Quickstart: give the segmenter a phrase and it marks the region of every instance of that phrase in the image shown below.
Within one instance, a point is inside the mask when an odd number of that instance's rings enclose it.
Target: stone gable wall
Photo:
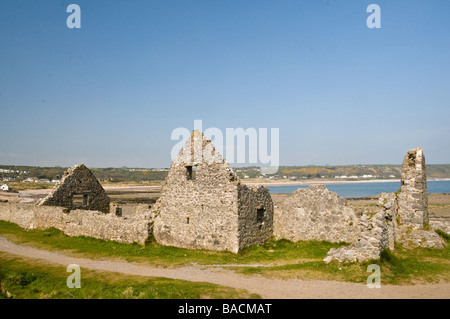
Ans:
[[[69,169],[65,174],[61,180],[48,195],[39,202],[39,205],[48,206],[59,206],[71,209],[77,209],[81,208],[87,210],[92,210],[101,211],[105,213],[109,213],[109,208],[110,200],[103,188],[91,171],[84,164],[79,164]],[[88,205],[74,205],[73,198],[76,194],[80,195],[84,194],[88,196]]]
[[[154,236],[158,243],[165,245],[197,249],[228,250],[236,253],[240,249],[246,246],[264,242],[270,238],[273,218],[273,207],[269,193],[266,188],[255,189],[242,185],[236,175],[228,164],[216,150],[209,140],[200,131],[193,131],[191,137],[186,143],[172,164],[168,175],[161,191],[161,196],[157,201],[153,209],[156,215],[154,227]],[[265,208],[265,220],[257,223],[257,211],[260,206]]]

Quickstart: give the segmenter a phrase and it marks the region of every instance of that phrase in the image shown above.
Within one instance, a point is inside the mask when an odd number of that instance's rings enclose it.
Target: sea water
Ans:
[[[331,184],[323,183],[329,190],[337,193],[339,197],[356,198],[367,197],[377,195],[384,192],[387,193],[397,192],[400,188],[400,181],[393,181],[391,182],[371,182],[353,183]],[[443,181],[428,181],[427,183],[428,193],[450,193],[450,181],[447,180]],[[299,188],[305,188],[310,185],[284,185],[282,186],[266,186],[269,190],[270,193],[291,193]]]

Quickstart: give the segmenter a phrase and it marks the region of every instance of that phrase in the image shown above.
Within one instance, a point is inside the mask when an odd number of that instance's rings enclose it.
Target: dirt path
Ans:
[[[203,266],[194,266],[171,269],[165,269],[145,266],[124,262],[69,257],[62,254],[15,244],[0,236],[0,251],[31,258],[35,258],[66,266],[70,264],[76,264],[83,268],[105,271],[116,272],[133,275],[171,278],[199,282],[207,282],[239,289],[245,289],[250,292],[259,294],[264,298],[272,298],[276,299],[287,298],[406,298],[450,298],[450,283],[407,286],[382,285],[379,289],[370,289],[364,284],[314,280],[308,281],[293,279],[286,280],[265,278],[261,276],[246,276],[238,274],[220,268],[207,268]]]

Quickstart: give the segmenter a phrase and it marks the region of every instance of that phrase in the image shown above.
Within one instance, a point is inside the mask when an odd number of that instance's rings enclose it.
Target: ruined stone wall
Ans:
[[[119,204],[116,202],[111,202],[110,205],[110,212],[114,214],[119,213],[121,216],[126,217],[135,217],[133,216],[144,214],[150,211],[151,211],[153,205],[147,204],[139,204],[131,203]],[[117,208],[119,208],[119,210],[117,213]]]
[[[432,248],[445,248],[445,242],[436,232],[431,230],[433,228],[430,224],[430,220],[428,212],[428,199],[425,158],[422,148],[419,148],[408,151],[404,158],[402,166],[401,187],[400,191],[397,195],[398,207],[398,219],[396,233],[396,242],[400,243],[407,248],[421,247]],[[432,222],[436,226],[436,222]]]
[[[105,213],[109,213],[109,206],[110,200],[103,188],[89,169],[82,163],[71,168],[66,172],[61,180],[48,195],[39,202],[39,205],[52,206],[58,206],[65,207],[69,209],[80,209],[101,211]],[[80,195],[80,202],[76,203],[73,198]],[[86,203],[83,203],[83,196],[86,196]]]
[[[428,215],[428,200],[425,159],[422,148],[408,151],[404,159],[402,168],[401,189],[398,193],[384,193],[380,195],[377,208],[364,211],[357,223],[360,235],[349,245],[330,250],[324,260],[327,263],[332,261],[345,262],[361,262],[380,258],[381,252],[385,249],[395,250],[395,243],[401,244],[406,248],[424,247],[441,249],[445,247],[445,242],[433,229],[440,229],[447,233],[450,229],[446,218],[430,219]],[[310,191],[306,199],[299,195],[300,191],[283,201],[275,209],[275,229],[277,235],[295,239],[300,237],[295,230],[283,229],[284,225],[288,223],[290,216],[296,225],[301,220],[312,221],[317,213],[307,214],[315,210],[311,207],[315,204],[320,208],[319,201],[327,202],[325,194]],[[320,227],[308,224],[314,230],[312,235],[303,230],[301,236],[313,236],[318,229],[324,228],[329,222],[329,218],[319,224],[325,224]],[[331,207],[339,207],[339,203],[330,200]],[[313,203],[305,204],[309,199]],[[327,210],[322,207],[317,210]],[[320,197],[314,200],[315,195]],[[288,216],[282,216],[289,212]],[[299,230],[299,226],[293,226]],[[341,225],[343,221],[338,221]]]
[[[30,204],[6,203],[0,203],[0,220],[11,222],[17,224],[21,227],[27,229],[33,228],[32,226],[36,219],[36,215],[40,212],[43,214],[56,214],[62,212],[62,208],[58,207],[43,206],[41,207]]]
[[[388,247],[391,251],[395,251],[395,245],[398,229],[397,231],[398,226],[397,222],[398,212],[398,202],[397,197],[395,193],[382,193],[378,201],[378,205],[385,211],[385,218],[388,234],[388,238],[389,242]]]
[[[332,261],[345,262],[362,262],[374,259],[379,259],[382,251],[389,247],[389,230],[386,221],[386,209],[381,209],[376,213],[363,213],[358,226],[360,227],[361,233],[360,237],[350,245],[337,248],[331,248],[324,260],[327,264]]]
[[[359,220],[356,214],[351,208],[346,206],[346,198],[339,198],[337,194],[328,190],[324,185],[314,185],[304,189],[299,189],[293,192],[293,194],[287,198],[274,205],[274,234],[275,238],[280,239],[284,238],[292,241],[307,240],[324,240],[332,242],[353,242],[358,238],[360,231],[358,224]]]
[[[239,243],[237,232],[238,228],[238,184],[234,182],[228,182],[224,178],[220,163],[215,165],[197,165],[196,180],[187,180],[182,177],[185,173],[186,168],[182,165],[172,167],[166,183],[162,189],[162,195],[155,204],[154,208],[157,215],[154,232],[155,237],[159,244],[188,248],[238,251]]]
[[[430,217],[429,223],[433,230],[438,230],[438,229],[448,234],[450,234],[450,217],[446,217],[443,216],[439,217]]]
[[[398,196],[398,211],[400,224],[415,229],[422,229],[429,223],[428,210],[428,196],[426,178],[426,174],[425,157],[422,148],[418,148],[409,151],[405,156],[402,166],[401,185],[401,190]]]
[[[271,197],[267,188],[261,186],[257,187],[250,187],[246,185],[239,185],[239,211],[239,227],[238,231],[239,235],[239,248],[241,249],[248,246],[262,244],[271,238],[273,231],[273,203]]]
[[[69,236],[83,236],[92,237],[105,240],[111,240],[123,243],[137,243],[144,244],[147,239],[151,234],[153,229],[153,215],[149,212],[141,214],[136,214],[133,218],[123,217],[118,217],[113,214],[105,214],[102,212],[86,210],[73,210],[66,214],[67,209],[55,206],[37,206],[30,204],[4,203],[0,203],[0,219],[17,224],[23,228],[28,229],[45,229],[53,227],[62,231]]]

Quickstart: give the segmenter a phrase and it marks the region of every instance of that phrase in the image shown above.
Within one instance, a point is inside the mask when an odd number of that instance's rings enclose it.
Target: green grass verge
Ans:
[[[322,260],[330,248],[340,247],[343,243],[334,243],[314,241],[303,241],[295,243],[285,240],[271,240],[264,245],[248,247],[237,254],[205,250],[193,250],[163,246],[151,241],[144,247],[137,244],[124,244],[85,237],[70,237],[55,229],[41,230],[24,230],[16,224],[0,221],[0,236],[6,237],[10,240],[19,244],[24,244],[47,250],[57,250],[83,257],[94,258],[120,259],[163,267],[176,267],[193,263],[201,265],[229,265],[231,269],[246,274],[258,274],[272,278],[291,278],[333,280],[364,283],[370,274],[366,271],[369,264],[378,264],[381,269],[381,276],[383,284],[408,284],[422,282],[450,281],[450,244],[444,249],[419,248],[408,250],[398,245],[394,253],[387,251],[382,254],[381,259],[360,264],[356,263],[347,263],[341,264],[334,262],[326,265]],[[233,267],[233,264],[256,265],[245,267]]]
[[[66,281],[69,274],[64,267],[29,259],[16,257],[5,253],[0,253],[0,299],[40,299],[44,298],[63,299],[186,299],[212,298],[217,299],[234,298],[238,299],[249,298],[261,298],[255,294],[250,294],[243,290],[238,290],[213,284],[192,282],[180,280],[152,277],[133,276],[103,271],[94,271],[81,268],[81,288],[67,288]]]
[[[18,244],[26,244],[40,249],[69,251],[74,254],[92,258],[105,257],[105,258],[116,257],[129,261],[144,262],[158,266],[180,266],[192,263],[204,265],[219,264],[253,264],[294,261],[300,259],[315,259],[322,260],[326,255],[329,249],[338,247],[343,244],[313,241],[309,241],[293,243],[286,240],[276,241],[272,240],[261,246],[253,246],[244,249],[237,254],[225,251],[193,250],[160,245],[151,240],[145,247],[138,244],[124,244],[111,241],[106,241],[88,237],[69,237],[57,229],[37,230],[25,230],[15,224],[0,220],[0,235]]]
[[[450,281],[450,244],[444,249],[419,248],[413,249],[405,249],[401,245],[397,245],[394,253],[387,250],[382,252],[380,260],[374,260],[363,263],[340,263],[334,262],[327,264],[320,261],[310,261],[301,263],[277,266],[273,267],[247,267],[235,269],[245,274],[259,274],[266,277],[289,278],[304,278],[365,283],[370,273],[367,272],[367,267],[371,264],[376,264],[380,266],[382,284],[393,284],[397,285],[402,284],[448,282]]]

